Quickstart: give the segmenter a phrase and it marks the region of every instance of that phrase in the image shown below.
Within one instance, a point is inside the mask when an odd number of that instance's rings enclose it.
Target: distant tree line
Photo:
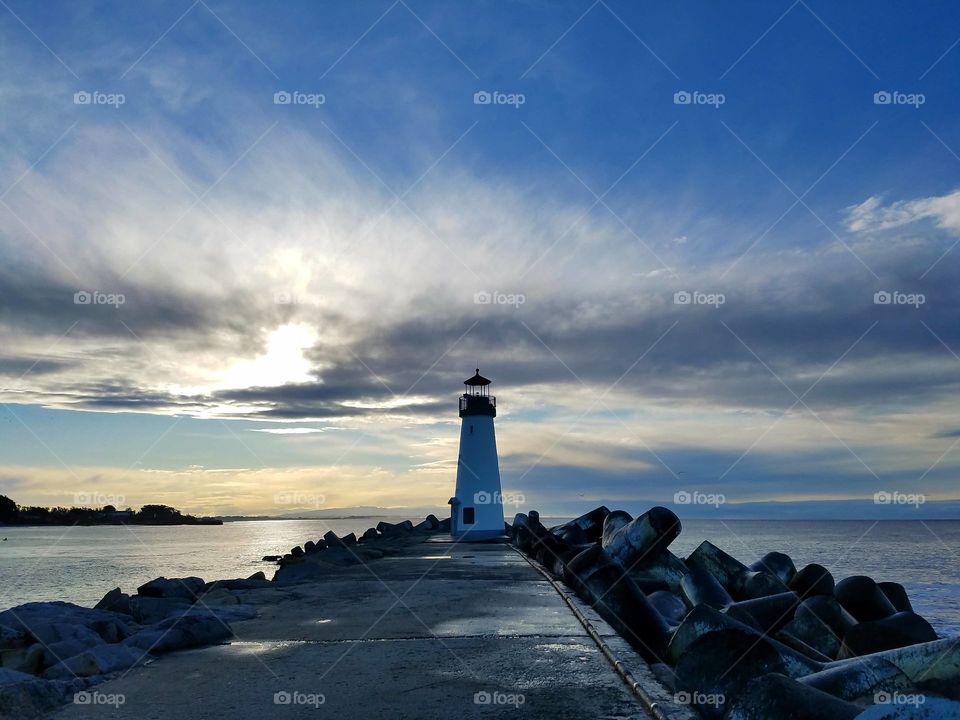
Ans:
[[[160,504],[148,504],[135,511],[131,508],[120,510],[109,504],[101,508],[20,506],[7,496],[0,495],[0,524],[9,525],[107,525],[115,524],[168,525],[222,524],[219,520],[211,518],[199,518],[188,514],[184,514],[172,507]]]

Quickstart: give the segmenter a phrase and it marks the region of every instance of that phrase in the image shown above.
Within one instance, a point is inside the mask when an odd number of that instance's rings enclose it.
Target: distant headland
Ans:
[[[120,510],[110,504],[100,508],[20,506],[7,496],[0,495],[0,525],[23,526],[119,525],[125,524],[146,525],[221,525],[223,521],[218,518],[198,517],[183,513],[175,508],[160,504],[150,504],[142,506],[138,511],[128,508]]]

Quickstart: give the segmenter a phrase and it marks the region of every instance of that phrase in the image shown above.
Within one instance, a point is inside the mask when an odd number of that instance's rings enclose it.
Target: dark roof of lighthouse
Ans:
[[[491,380],[484,377],[479,374],[479,368],[477,368],[474,376],[464,381],[464,384],[470,386],[485,386],[491,384]]]

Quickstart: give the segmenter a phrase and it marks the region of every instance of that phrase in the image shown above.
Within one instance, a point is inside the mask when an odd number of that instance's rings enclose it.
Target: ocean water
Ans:
[[[398,522],[398,517],[364,517],[342,519],[255,521],[229,522],[219,526],[134,526],[0,527],[0,563],[0,610],[30,601],[63,600],[92,607],[108,591],[119,586],[124,592],[133,593],[139,585],[159,576],[174,577],[197,576],[207,580],[247,577],[262,569],[270,579],[276,565],[261,560],[263,556],[283,554],[309,540],[319,540],[329,529],[341,536],[353,532],[359,534],[381,521]]]
[[[64,600],[90,606],[115,586],[132,593],[137,586],[157,576],[177,577],[196,575],[208,580],[248,576],[260,569],[271,575],[274,565],[260,561],[264,555],[281,554],[332,529],[339,534],[360,532],[382,520],[396,522],[398,518],[368,517],[330,520],[246,521],[214,526],[145,527],[128,526],[0,528],[0,573],[0,609],[38,600]],[[682,558],[704,540],[709,540],[748,565],[770,550],[788,553],[799,567],[814,561],[828,568],[837,579],[856,574],[868,574],[877,580],[901,582],[906,588],[916,611],[928,619],[942,635],[960,635],[960,521],[833,521],[688,520],[670,549]],[[561,519],[544,518],[547,524]]]

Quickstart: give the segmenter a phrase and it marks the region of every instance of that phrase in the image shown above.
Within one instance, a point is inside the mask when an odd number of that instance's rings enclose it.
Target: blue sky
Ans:
[[[201,512],[287,512],[289,493],[322,498],[324,507],[444,505],[452,487],[457,431],[454,397],[477,363],[496,383],[504,486],[545,510],[672,500],[676,492],[722,493],[728,502],[872,499],[878,491],[924,496],[925,504],[960,499],[956,453],[960,338],[956,322],[960,148],[956,79],[960,12],[944,4],[781,2],[734,3],[524,2],[406,2],[8,4],[0,11],[0,107],[0,402],[0,489],[22,503],[71,504],[78,493],[120,496],[134,505],[158,500]],[[74,304],[80,291],[123,296],[123,304]],[[477,104],[476,93],[493,93],[503,103]],[[476,304],[477,293],[495,293],[492,304]],[[277,105],[277,92],[305,101]]]

